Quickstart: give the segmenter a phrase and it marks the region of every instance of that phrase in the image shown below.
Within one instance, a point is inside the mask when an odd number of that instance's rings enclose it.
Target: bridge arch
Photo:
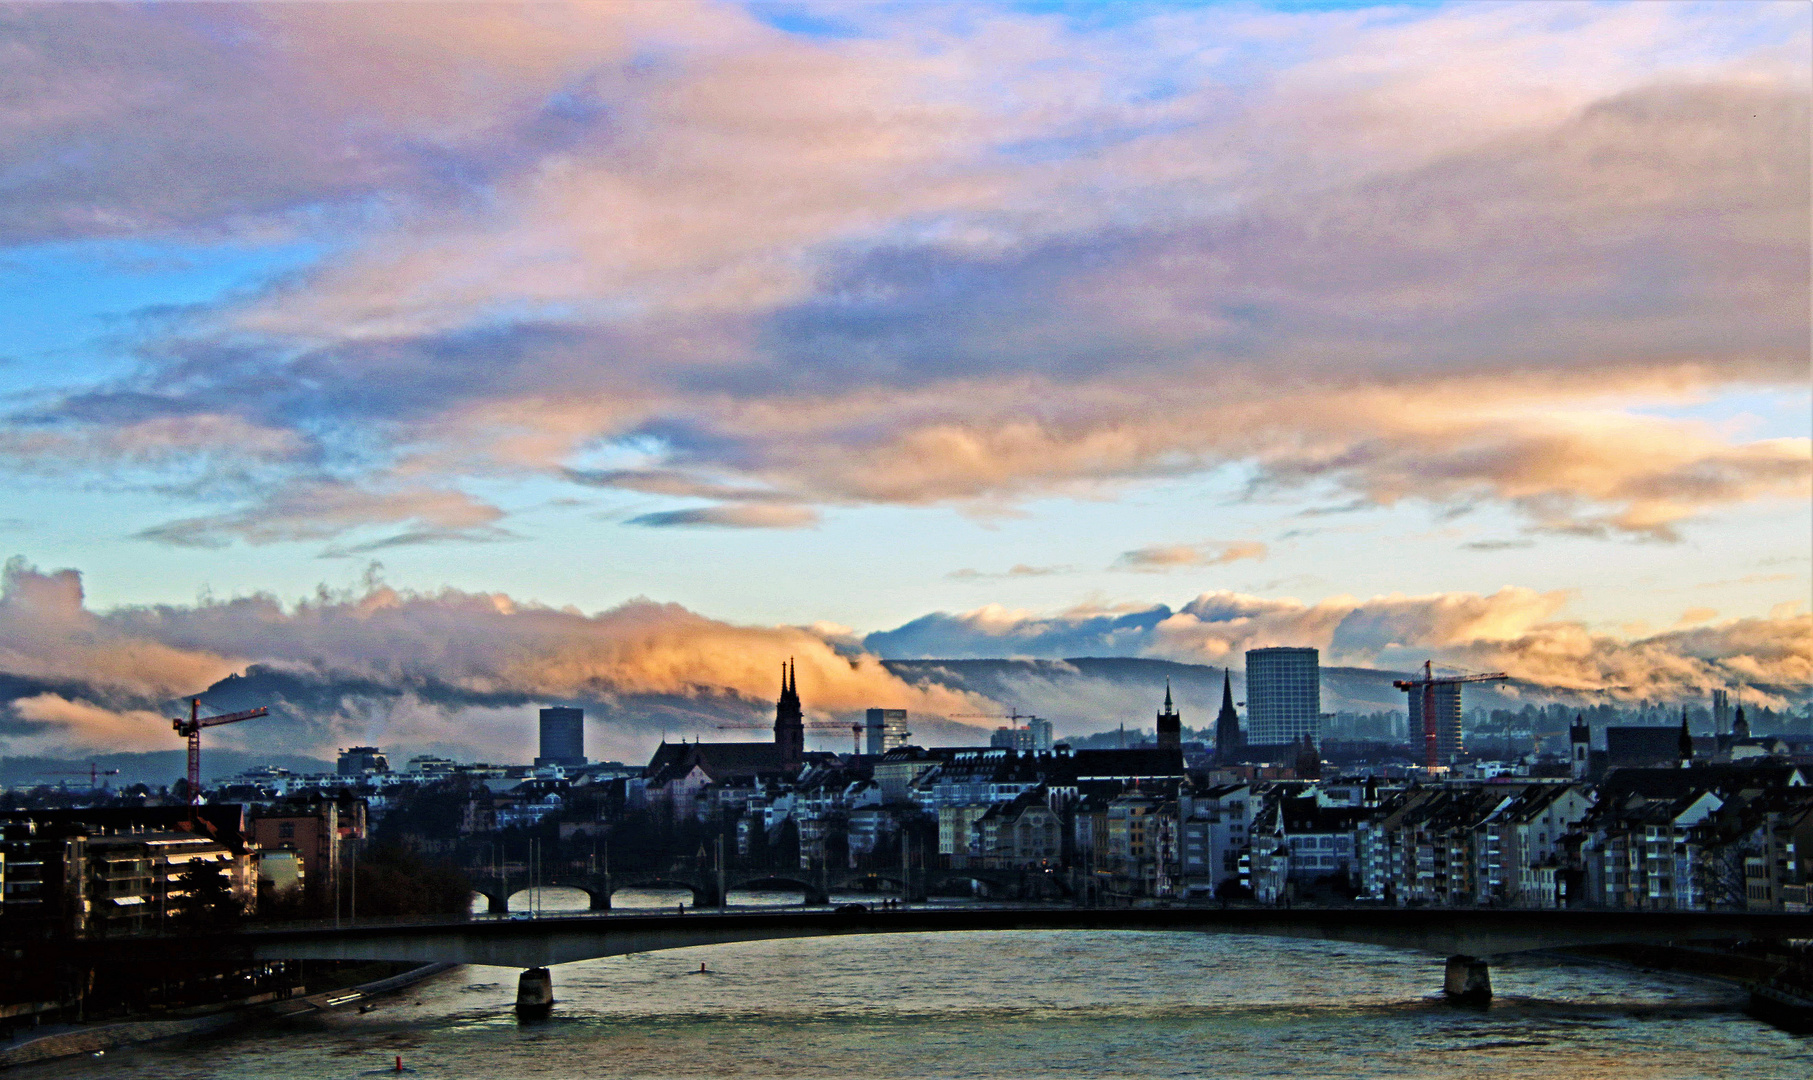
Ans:
[[[844,875],[837,879],[837,888],[844,889],[858,888],[867,891],[879,891],[874,887],[886,884],[904,895],[909,891],[909,884],[898,872],[878,871],[858,871]]]
[[[494,886],[480,886],[474,885],[471,890],[472,896],[476,898],[483,898],[486,904],[486,913],[495,915],[507,913],[509,892]]]
[[[804,904],[808,906],[828,904],[829,898],[825,890],[802,878],[791,877],[781,873],[769,873],[733,880],[728,885],[729,891],[758,889],[765,887],[781,887],[797,890],[804,894]]]
[[[629,889],[665,890],[686,892],[691,895],[693,908],[711,906],[715,898],[708,889],[703,888],[696,883],[677,878],[650,875],[619,879],[613,878],[609,885],[603,910],[614,910],[613,899],[616,893]]]
[[[609,910],[609,892],[600,879],[581,877],[557,877],[532,886],[528,884],[520,884],[513,896],[520,895],[534,889],[549,890],[560,889],[571,890],[584,894],[587,902],[587,910],[596,911]],[[543,911],[548,910],[544,902]]]
[[[953,887],[969,886],[973,897],[996,900],[1009,890],[993,877],[958,870],[934,872],[928,879],[926,885],[928,893],[946,892]]]

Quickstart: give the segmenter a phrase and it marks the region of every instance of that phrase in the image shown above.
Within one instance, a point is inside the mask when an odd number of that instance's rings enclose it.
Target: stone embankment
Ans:
[[[276,1000],[270,994],[218,1012],[184,1018],[128,1021],[74,1026],[21,1038],[0,1048],[0,1069],[104,1052],[123,1046],[143,1044],[180,1037],[210,1034],[237,1025],[275,1018],[285,1018],[340,1008],[411,985],[458,965],[433,962],[381,980],[305,996]]]

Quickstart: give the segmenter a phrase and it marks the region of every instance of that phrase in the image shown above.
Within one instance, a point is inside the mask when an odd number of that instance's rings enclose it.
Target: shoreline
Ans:
[[[462,965],[435,961],[379,980],[278,1001],[236,1006],[202,1016],[163,1020],[126,1020],[44,1034],[0,1049],[0,1071],[74,1056],[99,1053],[125,1046],[146,1044],[173,1038],[214,1033],[238,1025],[270,1019],[285,1019],[336,1009],[400,990]]]

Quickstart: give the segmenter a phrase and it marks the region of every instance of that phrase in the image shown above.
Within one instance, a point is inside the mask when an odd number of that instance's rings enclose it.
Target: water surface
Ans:
[[[513,1015],[515,969],[462,967],[380,1003],[371,1013],[331,1013],[303,1023],[23,1070],[19,1076],[188,1078],[355,1077],[390,1065],[397,1054],[416,1075],[510,1080],[547,1077],[770,1078],[1214,1077],[1593,1078],[1805,1078],[1813,1075],[1813,1045],[1745,1017],[1739,992],[1697,980],[1599,967],[1551,957],[1514,957],[1492,969],[1497,1001],[1486,1013],[1452,1009],[1440,1001],[1441,957],[1376,947],[1196,933],[1053,931],[885,935],[745,943],[603,959],[553,968],[558,1006],[547,1022],[522,1026]]]

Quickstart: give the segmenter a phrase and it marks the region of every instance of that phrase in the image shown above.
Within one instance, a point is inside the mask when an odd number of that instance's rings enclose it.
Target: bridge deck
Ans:
[[[1495,955],[1538,949],[1605,944],[1711,940],[1813,938],[1813,915],[1706,912],[1534,911],[1478,909],[1287,909],[1187,907],[1115,910],[1046,906],[952,906],[850,911],[793,909],[674,914],[569,915],[534,918],[254,930],[210,939],[209,946],[239,949],[257,959],[349,959],[473,963],[527,968],[640,952],[749,941],[856,934],[1014,930],[1062,930],[1235,933],[1358,942],[1447,954]]]

